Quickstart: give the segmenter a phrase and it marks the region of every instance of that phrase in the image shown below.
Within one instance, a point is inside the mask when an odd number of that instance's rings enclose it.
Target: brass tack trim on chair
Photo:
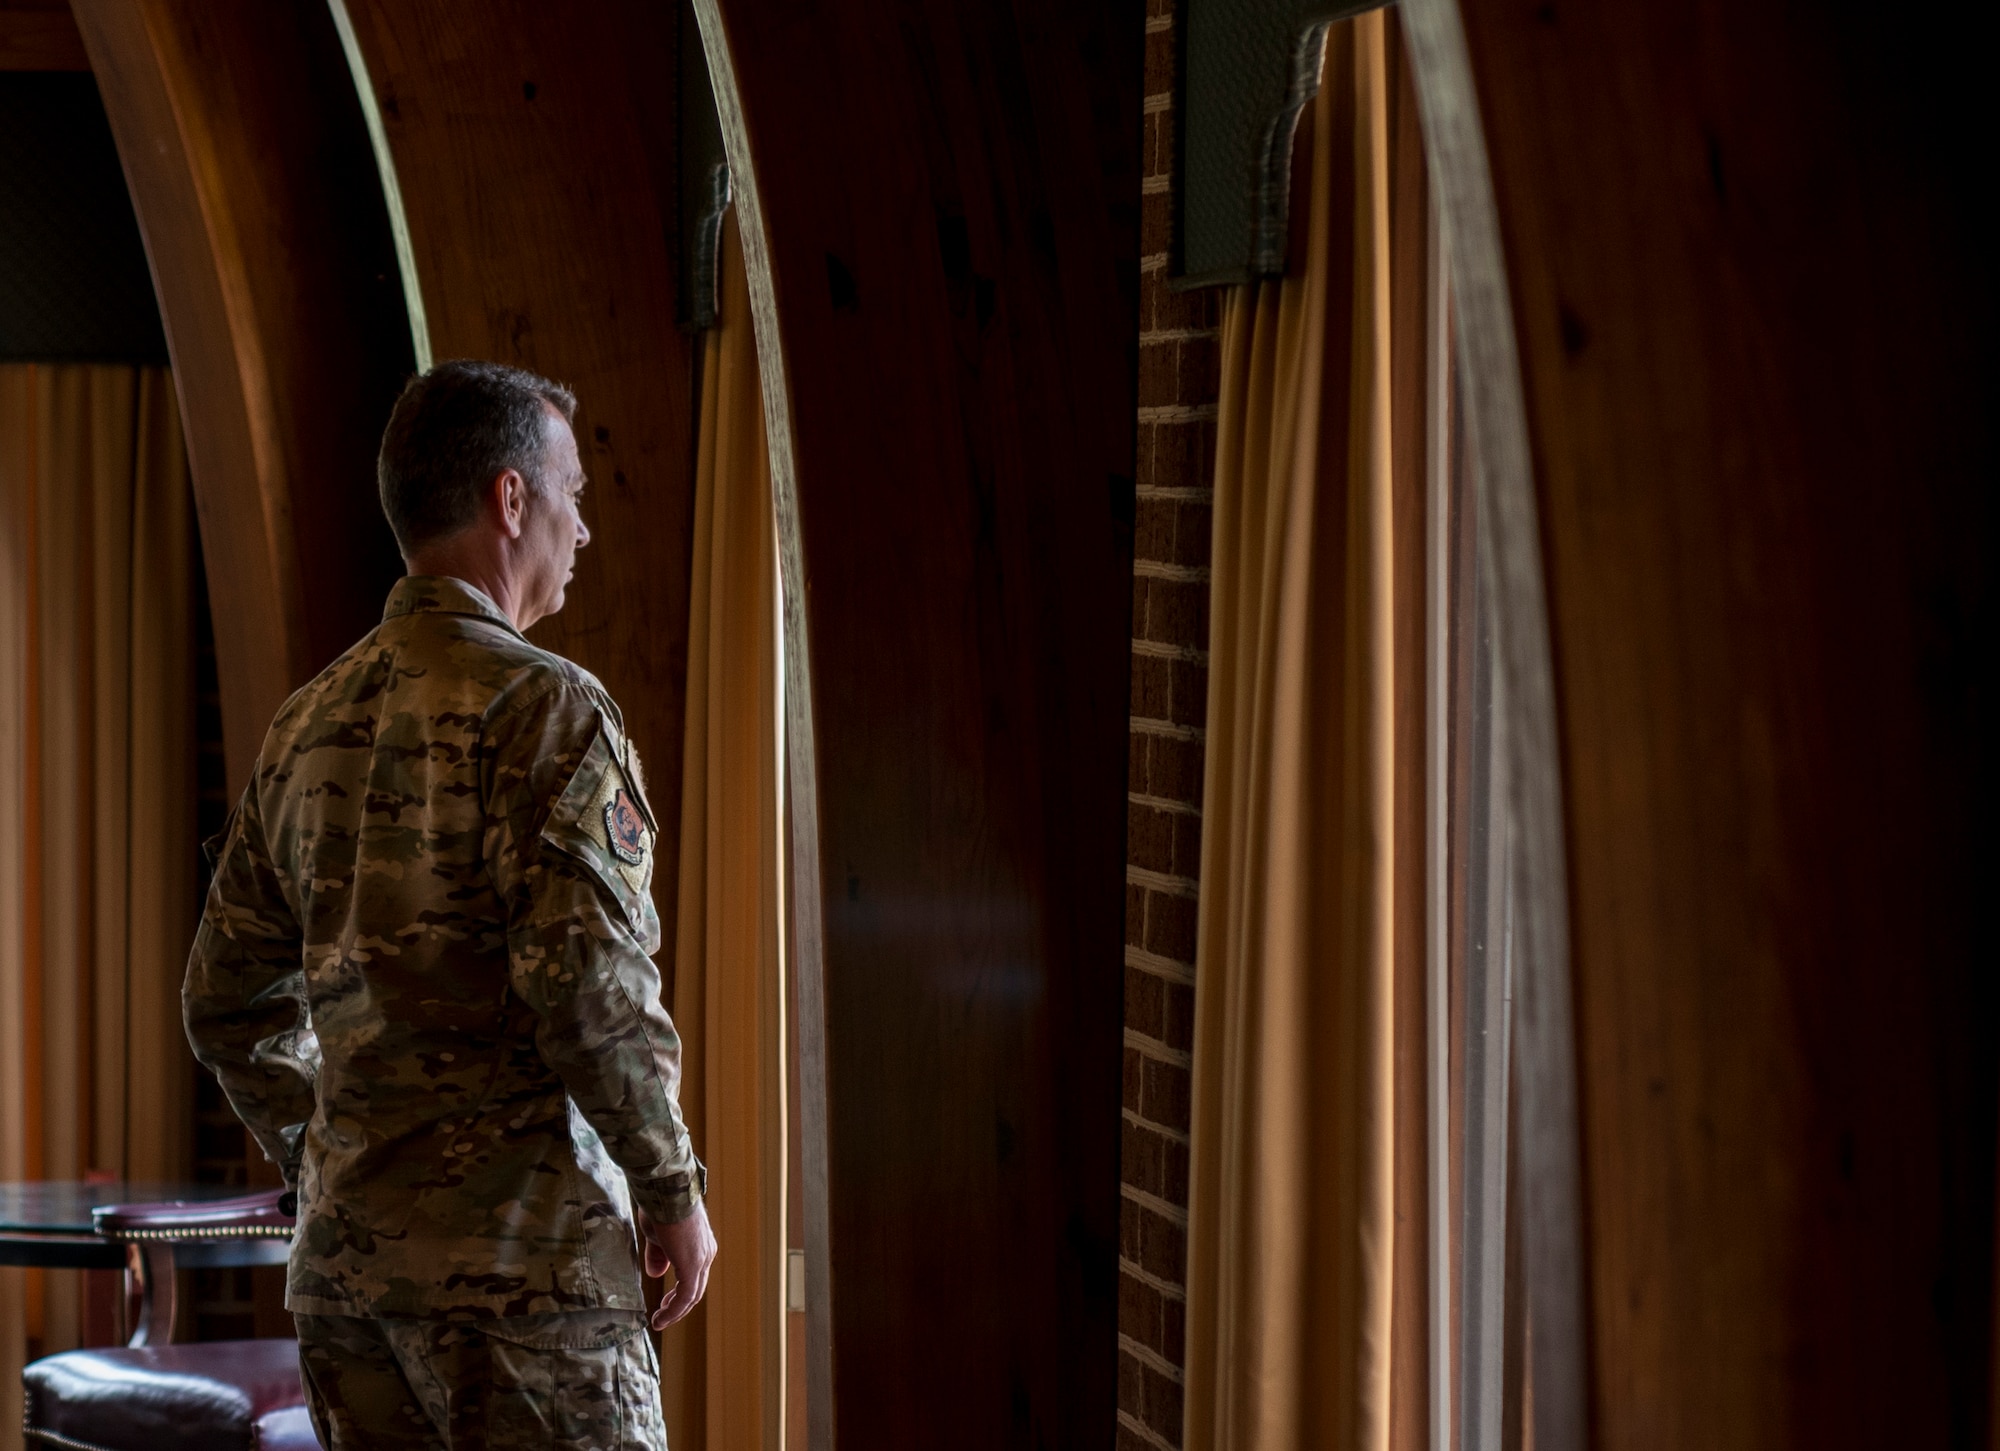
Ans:
[[[24,1425],[24,1434],[26,1438],[65,1448],[69,1451],[109,1451],[95,1444],[74,1439],[59,1433]]]
[[[257,1238],[292,1239],[292,1230],[281,1226],[255,1225],[233,1226],[208,1226],[186,1229],[135,1229],[105,1232],[105,1237],[121,1241],[188,1242],[230,1238]]]

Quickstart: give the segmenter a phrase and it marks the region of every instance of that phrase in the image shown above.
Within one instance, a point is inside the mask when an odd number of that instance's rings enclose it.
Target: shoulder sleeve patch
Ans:
[[[652,913],[649,888],[652,873],[655,830],[621,764],[609,729],[601,727],[548,817],[542,840],[580,862],[619,902],[639,936],[650,936],[647,925]]]

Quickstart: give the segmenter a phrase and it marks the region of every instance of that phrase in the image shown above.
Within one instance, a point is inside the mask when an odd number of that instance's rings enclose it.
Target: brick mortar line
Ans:
[[[1164,252],[1146,255],[1141,257],[1139,264],[1141,273],[1164,270],[1168,262],[1168,254]]]
[[[1170,1140],[1191,1153],[1191,1138],[1186,1129],[1176,1129],[1147,1118],[1137,1110],[1124,1106],[1121,1110],[1121,1122],[1129,1123],[1133,1127],[1148,1130]],[[1127,1177],[1122,1163],[1120,1181],[1122,1186],[1134,1188],[1135,1192],[1150,1194],[1136,1178]],[[1172,1200],[1162,1200],[1164,1204]]]
[[[1171,114],[1173,107],[1173,96],[1171,92],[1147,95],[1142,102],[1142,114],[1157,115]]]
[[[1130,1184],[1120,1183],[1121,1197],[1128,1199],[1140,1207],[1149,1210],[1179,1227],[1185,1229],[1188,1223],[1188,1211],[1186,1207],[1173,1205],[1168,1201]]]
[[[1157,1451],[1182,1451],[1176,1444],[1165,1439],[1124,1410],[1120,1409],[1116,1413],[1119,1426],[1130,1432]]]
[[[1120,1350],[1131,1355],[1142,1363],[1178,1384],[1183,1382],[1183,1370],[1159,1353],[1135,1338],[1120,1332],[1118,1337]]]
[[[1180,583],[1211,583],[1213,570],[1208,566],[1189,566],[1139,559],[1134,561],[1134,572],[1137,577]]]
[[[1138,407],[1138,422],[1156,424],[1194,423],[1215,421],[1218,415],[1218,403],[1210,403],[1198,405],[1155,405]]]
[[[1135,1262],[1120,1256],[1120,1272],[1130,1274],[1137,1280],[1176,1302],[1185,1303],[1186,1295],[1186,1285],[1166,1280]]]
[[[1122,1110],[1122,1117],[1134,1125],[1165,1137],[1185,1148],[1191,1149],[1191,1139],[1187,1132],[1174,1129],[1146,1118],[1135,1110],[1127,1108]]]
[[[1212,487],[1188,485],[1138,485],[1135,490],[1136,497],[1140,499],[1212,503],[1215,491]]]
[[[1121,1111],[1121,1119],[1128,1126],[1153,1133],[1180,1147],[1185,1151],[1191,1150],[1191,1139],[1187,1129],[1169,1126],[1147,1117],[1138,1110],[1125,1106]],[[1136,1189],[1142,1188],[1138,1180],[1126,1177],[1121,1169],[1121,1183],[1129,1184]]]
[[[1170,178],[1165,175],[1155,175],[1142,178],[1141,195],[1164,195],[1170,192]]]
[[[1173,799],[1154,796],[1146,793],[1128,792],[1128,799],[1131,803],[1173,813],[1201,817],[1201,809],[1199,805]]]
[[[1160,893],[1188,900],[1199,901],[1199,882],[1194,878],[1159,872],[1128,863],[1126,870],[1127,885],[1138,885]]]
[[[1150,658],[1176,660],[1203,665],[1208,664],[1209,656],[1207,651],[1190,645],[1179,645],[1135,637],[1131,642],[1132,654]]]
[[[1142,948],[1127,944],[1125,954],[1125,965],[1185,986],[1195,986],[1195,972],[1191,966],[1147,951]]]
[[[1167,32],[1173,28],[1173,14],[1157,16],[1148,16],[1145,21],[1145,32],[1150,34]]]
[[[1206,733],[1203,727],[1187,726],[1162,719],[1133,715],[1128,718],[1128,732],[1163,736],[1190,742],[1205,741]]]
[[[1169,1065],[1192,1070],[1192,1052],[1176,1048],[1163,1041],[1127,1027],[1124,1031],[1125,1045]],[[1187,1142],[1186,1132],[1138,1115],[1136,1110],[1125,1109],[1125,1113],[1136,1120],[1177,1138],[1182,1142]]]
[[[1141,346],[1219,339],[1219,329],[1194,329],[1190,328],[1170,329],[1143,331],[1138,335]]]

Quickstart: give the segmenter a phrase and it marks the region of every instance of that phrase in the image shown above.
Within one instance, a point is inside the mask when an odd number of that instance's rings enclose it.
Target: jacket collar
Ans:
[[[476,616],[498,625],[519,636],[519,632],[501,609],[484,592],[456,577],[413,575],[402,578],[391,590],[384,611],[384,621],[408,614],[431,612]]]

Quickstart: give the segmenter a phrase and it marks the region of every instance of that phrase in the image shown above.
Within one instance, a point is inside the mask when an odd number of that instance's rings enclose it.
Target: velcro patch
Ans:
[[[629,781],[617,756],[614,740],[608,729],[598,734],[568,783],[544,827],[544,839],[584,864],[620,901],[638,930],[651,915],[648,898],[654,830],[650,812]]]
[[[628,792],[620,786],[603,809],[608,847],[621,862],[633,866],[643,865],[648,843],[645,825]]]

